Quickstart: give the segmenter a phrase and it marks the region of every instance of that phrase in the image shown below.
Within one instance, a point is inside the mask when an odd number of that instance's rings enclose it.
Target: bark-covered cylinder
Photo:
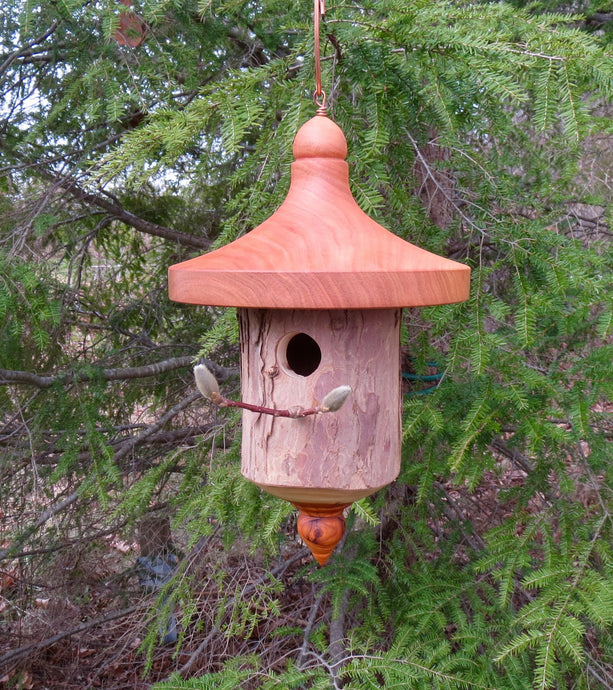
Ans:
[[[295,419],[243,411],[242,474],[269,492],[292,502],[315,503],[348,503],[370,494],[394,480],[399,473],[401,435],[399,345],[400,309],[348,310],[291,310],[239,309],[242,397],[244,401],[274,408],[311,407],[320,403],[328,392],[341,385],[349,385],[353,391],[340,411]]]

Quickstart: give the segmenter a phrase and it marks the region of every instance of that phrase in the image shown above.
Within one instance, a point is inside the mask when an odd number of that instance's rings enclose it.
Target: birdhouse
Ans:
[[[416,247],[383,228],[361,210],[350,192],[346,140],[339,126],[320,113],[300,127],[294,142],[290,190],[280,208],[257,228],[224,247],[169,268],[169,298],[187,303],[237,307],[240,330],[242,400],[257,409],[243,409],[242,474],[264,490],[290,502],[299,509],[298,532],[322,565],[341,538],[345,528],[344,509],[353,502],[375,492],[396,479],[400,469],[401,415],[400,328],[402,307],[435,305],[462,301],[468,299],[470,268]],[[279,416],[258,411],[257,406],[271,410],[317,409],[328,392],[340,386],[350,386],[351,393],[341,408],[330,414]]]

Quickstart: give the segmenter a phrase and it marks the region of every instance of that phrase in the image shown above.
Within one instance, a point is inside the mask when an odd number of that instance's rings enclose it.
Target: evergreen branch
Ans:
[[[346,664],[355,660],[376,661],[385,664],[396,664],[400,666],[407,666],[412,667],[430,677],[436,680],[455,683],[454,687],[460,688],[464,687],[477,688],[481,690],[497,690],[494,687],[471,681],[457,675],[436,670],[435,668],[417,662],[411,658],[406,659],[398,658],[394,658],[390,659],[383,656],[360,654],[356,655],[351,655],[342,660]]]
[[[561,62],[567,61],[567,56],[552,55],[537,51],[530,51],[527,47],[513,48],[508,44],[496,43],[498,44],[493,44],[494,51],[507,52],[521,56],[532,57],[549,61],[550,62],[556,61]]]
[[[528,647],[536,647],[536,657],[535,684],[542,690],[553,687],[555,670],[554,665],[561,651],[578,663],[583,663],[584,651],[579,641],[585,636],[585,627],[578,617],[576,609],[573,605],[573,600],[581,590],[582,580],[587,579],[586,572],[604,526],[610,516],[605,514],[595,526],[589,542],[583,546],[580,553],[575,554],[570,571],[565,563],[558,578],[553,570],[545,569],[536,574],[541,578],[551,578],[551,584],[545,582],[543,595],[522,609],[515,622],[526,629],[516,636],[501,652],[494,660],[499,663],[508,656],[519,652]],[[530,585],[529,579],[524,577],[523,586]],[[566,579],[570,572],[575,573],[571,581]]]
[[[287,560],[278,566],[265,573],[254,582],[244,587],[240,594],[240,599],[244,600],[256,591],[262,585],[271,579],[271,577],[279,577],[294,563],[311,554],[308,548],[303,548]],[[200,643],[196,649],[190,653],[189,658],[178,671],[179,675],[183,676],[191,671],[200,654],[205,650],[211,641],[220,632],[219,625],[214,625],[207,636]],[[234,596],[229,598],[225,602],[225,609],[229,610],[239,597]],[[171,677],[165,680],[171,680]]]
[[[0,369],[0,385],[22,384],[35,386],[42,389],[49,388],[56,384],[63,385],[94,380],[113,381],[152,377],[173,370],[190,366],[193,362],[193,356],[182,356],[151,364],[135,367],[103,369],[91,369],[87,371],[67,372],[51,376],[40,375],[32,372]],[[238,373],[238,369],[231,367],[224,367],[208,361],[206,365],[213,369],[217,378],[224,380]]]

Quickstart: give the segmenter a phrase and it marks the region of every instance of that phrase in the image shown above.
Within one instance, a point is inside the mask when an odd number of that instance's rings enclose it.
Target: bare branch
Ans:
[[[163,373],[192,365],[194,358],[190,356],[182,356],[147,365],[136,367],[101,369],[96,369],[94,373],[90,372],[66,372],[51,376],[41,375],[31,372],[0,369],[0,385],[22,384],[35,386],[42,389],[48,388],[57,383],[64,384],[87,381],[94,379],[100,379],[106,381],[126,380],[156,376]],[[220,380],[224,380],[238,373],[238,369],[231,367],[224,367],[207,362],[209,368],[215,368],[215,374]]]
[[[61,501],[42,512],[38,519],[27,527],[21,535],[17,538],[7,547],[0,550],[0,560],[11,556],[17,551],[30,535],[31,535],[40,527],[53,517],[76,501],[81,496],[78,490],[73,492]],[[0,662],[3,660],[0,657]]]
[[[85,190],[74,177],[68,174],[60,175],[54,173],[48,165],[54,159],[39,161],[34,164],[40,176],[51,183],[53,187],[62,189],[76,200],[101,209],[107,212],[115,219],[120,221],[142,233],[174,241],[182,245],[202,249],[208,249],[211,245],[211,239],[175,230],[146,220],[125,209],[117,199],[107,194],[90,192]],[[20,167],[31,166],[28,161]],[[15,151],[10,150],[11,155],[15,156]],[[64,156],[60,156],[55,160],[61,160]],[[0,141],[0,147],[6,149]],[[107,141],[112,141],[115,137]]]
[[[141,433],[130,439],[115,453],[114,460],[116,462],[124,457],[130,452],[139,444],[157,432],[169,421],[199,398],[200,392],[193,392],[178,403],[165,413],[157,422]]]
[[[144,608],[148,605],[148,600],[140,603],[89,621],[87,621],[76,627],[40,641],[11,651],[0,657],[0,667],[4,664],[13,663],[35,652],[51,646],[64,639],[85,631],[104,623],[124,617]]]
[[[118,220],[143,233],[175,241],[182,245],[206,249],[210,247],[211,241],[206,238],[168,228],[146,220],[126,210],[116,199],[112,199],[100,194],[96,194],[87,191],[80,186],[74,178],[66,176],[56,180],[57,184],[66,191],[75,199],[105,210]],[[52,173],[46,173],[45,177],[49,178],[53,177]]]
[[[34,39],[20,49],[10,54],[0,66],[0,76],[6,72],[13,62],[22,56],[27,54],[32,47],[41,43],[47,39],[57,28],[59,25],[59,20],[54,19],[49,28],[38,37]]]
[[[314,595],[315,589],[313,586],[313,592],[314,599],[310,611],[306,626],[304,630],[303,641],[297,660],[297,664],[298,668],[302,669],[308,651],[308,647],[313,629],[317,620],[317,615],[319,611],[321,603],[325,594],[325,590],[320,590],[316,596]]]
[[[594,26],[598,28],[609,22],[613,20],[613,12],[594,12],[585,18],[587,23]]]

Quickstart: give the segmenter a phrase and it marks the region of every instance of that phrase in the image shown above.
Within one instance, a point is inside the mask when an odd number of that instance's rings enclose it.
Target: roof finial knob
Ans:
[[[347,154],[347,143],[341,128],[326,116],[317,115],[305,123],[299,130],[294,140],[293,147],[293,153],[296,160],[310,157],[345,159]]]

